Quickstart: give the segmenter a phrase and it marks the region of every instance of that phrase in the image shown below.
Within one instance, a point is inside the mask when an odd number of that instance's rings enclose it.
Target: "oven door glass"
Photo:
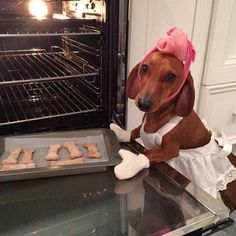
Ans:
[[[226,219],[227,215],[217,213],[209,209],[202,204],[158,169],[151,169],[143,171],[130,180],[120,181],[115,178],[113,170],[105,172],[72,176],[4,183],[0,183],[0,232],[5,235],[77,235],[99,235],[104,236],[117,235],[128,236],[145,235],[181,235],[213,225]],[[217,205],[222,212],[227,212],[226,208],[221,208],[223,204],[219,203]],[[214,200],[205,195],[205,199],[215,204]],[[186,186],[192,183],[188,181],[182,181]]]

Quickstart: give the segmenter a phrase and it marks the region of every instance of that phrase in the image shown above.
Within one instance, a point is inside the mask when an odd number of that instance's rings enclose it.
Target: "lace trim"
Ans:
[[[226,189],[227,188],[227,184],[235,180],[236,178],[236,169],[234,169],[236,168],[232,169],[227,172],[222,180],[218,181],[216,187],[217,191],[221,191]]]

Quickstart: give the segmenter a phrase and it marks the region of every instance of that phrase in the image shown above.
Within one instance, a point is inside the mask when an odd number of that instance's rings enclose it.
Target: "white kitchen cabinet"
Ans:
[[[224,1],[220,0],[216,0],[213,5],[212,14],[211,25],[209,33],[209,41],[207,49],[203,82],[204,85],[212,85],[229,83],[234,82],[236,83],[236,0],[230,0]]]
[[[218,0],[213,3],[211,25],[209,32],[208,45],[207,49],[205,65],[200,93],[199,107],[198,110],[199,115],[208,121],[209,126],[219,128],[229,136],[231,143],[236,144],[236,42],[236,1],[233,0],[223,1]]]
[[[221,130],[226,133],[232,143],[235,143],[236,139],[236,82],[234,85],[229,83],[227,84],[223,84],[208,86],[202,86],[201,93],[201,105],[199,108],[199,114],[206,119],[209,126]]]

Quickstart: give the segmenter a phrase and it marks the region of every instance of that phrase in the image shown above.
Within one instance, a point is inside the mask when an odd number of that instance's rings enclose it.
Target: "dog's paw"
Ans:
[[[113,123],[110,124],[110,129],[115,132],[116,135],[120,143],[121,142],[129,142],[131,137],[131,132],[129,131],[127,131],[123,129],[119,126]]]
[[[142,154],[137,155],[129,151],[122,149],[119,152],[120,155],[123,160],[122,161],[119,165],[115,166],[114,170],[116,177],[120,180],[128,179],[134,176],[140,171],[143,169],[148,168],[150,165],[149,159],[144,155]]]

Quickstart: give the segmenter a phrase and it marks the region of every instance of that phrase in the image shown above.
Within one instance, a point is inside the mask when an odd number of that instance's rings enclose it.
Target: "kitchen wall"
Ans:
[[[143,58],[145,54],[155,43],[161,36],[165,35],[166,30],[173,26],[179,27],[185,30],[188,34],[195,47],[197,55],[194,63],[191,67],[191,72],[193,76],[196,95],[195,104],[194,108],[200,116],[208,121],[209,126],[221,129],[229,136],[232,143],[236,143],[236,70],[234,70],[236,63],[236,50],[235,46],[236,36],[236,17],[232,14],[236,9],[236,1],[232,0],[227,1],[213,0],[183,0],[179,1],[173,0],[130,0],[130,17],[129,40],[129,49],[128,72]],[[127,118],[128,129],[132,129],[140,124],[142,118],[142,114],[136,107],[133,101],[129,100],[128,103],[128,120]],[[218,52],[220,47],[220,55]],[[218,70],[214,70],[217,66]]]

